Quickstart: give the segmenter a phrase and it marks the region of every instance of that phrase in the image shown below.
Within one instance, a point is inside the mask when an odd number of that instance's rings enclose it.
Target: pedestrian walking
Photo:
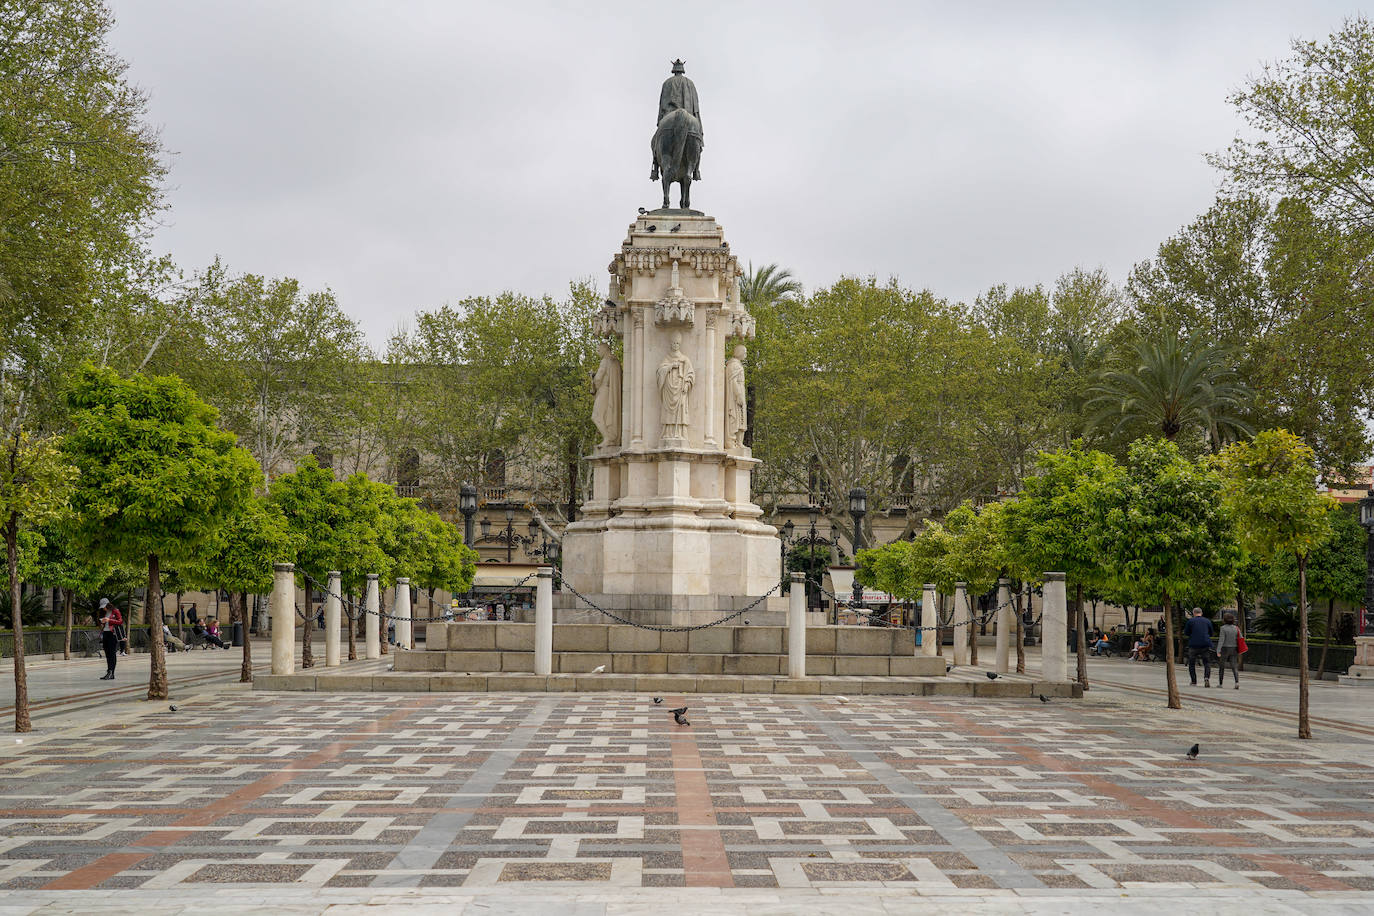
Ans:
[[[100,679],[105,680],[114,680],[119,643],[119,634],[123,622],[122,613],[106,598],[101,598],[99,604],[102,646],[107,662],[107,673]]]
[[[1235,615],[1227,611],[1223,616],[1223,623],[1219,631],[1217,652],[1219,656],[1218,671],[1218,688],[1223,687],[1224,679],[1228,664],[1231,670],[1235,689],[1239,689],[1238,669],[1240,638],[1240,631],[1235,622]]]
[[[1187,638],[1188,660],[1188,668],[1191,686],[1197,687],[1196,661],[1202,660],[1204,671],[1204,687],[1210,687],[1210,676],[1212,647],[1212,624],[1203,614],[1200,608],[1194,607],[1191,615],[1184,625],[1184,633]]]

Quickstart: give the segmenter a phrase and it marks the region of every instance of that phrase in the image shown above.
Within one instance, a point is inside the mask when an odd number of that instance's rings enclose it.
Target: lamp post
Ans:
[[[1367,532],[1366,553],[1366,561],[1365,606],[1361,630],[1368,624],[1371,614],[1374,614],[1374,487],[1359,501],[1360,513],[1360,522]]]
[[[855,487],[849,492],[849,512],[854,522],[853,544],[855,572],[853,584],[853,603],[856,610],[862,606],[862,586],[857,577],[858,567],[857,553],[862,549],[862,520],[866,513],[866,492],[863,488]]]
[[[474,517],[477,510],[477,488],[470,484],[465,484],[460,489],[459,510],[464,519],[464,540],[468,547],[473,547],[474,539]]]
[[[787,575],[786,556],[789,545],[793,542],[795,527],[794,523],[789,519],[782,527],[780,538],[780,576],[785,586],[787,582]]]

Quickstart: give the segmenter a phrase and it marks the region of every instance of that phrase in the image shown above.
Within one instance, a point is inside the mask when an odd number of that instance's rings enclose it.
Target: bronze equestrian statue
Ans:
[[[672,75],[662,86],[656,131],[651,142],[653,161],[650,180],[661,180],[663,189],[663,208],[669,209],[669,188],[674,181],[680,185],[680,205],[682,209],[690,209],[690,189],[692,181],[700,180],[699,161],[704,144],[696,87],[685,75],[684,61],[676,60],[672,63]]]

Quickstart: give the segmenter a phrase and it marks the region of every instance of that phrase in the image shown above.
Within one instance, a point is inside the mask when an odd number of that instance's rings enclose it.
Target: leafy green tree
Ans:
[[[1374,62],[1374,27],[1363,15],[1350,18],[1325,41],[1293,40],[1291,58],[1270,65],[1229,98],[1252,128],[1247,137],[1237,138],[1225,153],[1212,157],[1213,164],[1224,170],[1237,190],[1301,199],[1331,219],[1365,231],[1374,226],[1374,175],[1370,169],[1369,123],[1374,122],[1374,98],[1370,91]]]
[[[1036,473],[1025,479],[1019,498],[1005,505],[1002,513],[1006,552],[1013,555],[1016,567],[1039,572],[1062,571],[1075,588],[1075,628],[1077,632],[1077,675],[1080,683],[1088,690],[1086,663],[1086,630],[1083,606],[1083,589],[1106,586],[1100,543],[1104,535],[1105,513],[1112,491],[1119,486],[1122,470],[1108,454],[1085,449],[1080,441],[1064,451],[1041,453],[1036,464]]]
[[[1311,552],[1308,569],[1308,588],[1315,597],[1327,599],[1328,605],[1325,621],[1323,646],[1317,673],[1318,681],[1324,676],[1328,650],[1335,627],[1335,602],[1340,601],[1357,607],[1364,600],[1367,570],[1366,553],[1367,534],[1358,521],[1357,512],[1350,509],[1331,512],[1332,537]]]
[[[1318,475],[1314,451],[1299,438],[1284,430],[1265,430],[1248,442],[1234,443],[1217,457],[1217,466],[1225,477],[1226,499],[1234,513],[1240,537],[1248,549],[1262,558],[1273,558],[1286,551],[1296,558],[1298,570],[1299,646],[1299,738],[1310,738],[1309,703],[1307,572],[1311,554],[1332,536],[1330,513],[1335,500],[1315,488]]]
[[[23,647],[23,607],[21,598],[21,541],[32,529],[54,519],[66,509],[75,471],[62,455],[59,441],[51,437],[38,439],[30,437],[21,425],[16,425],[0,454],[0,522],[3,526],[6,554],[6,575],[14,638],[15,716],[15,732],[28,732],[31,728]],[[35,566],[41,537],[30,539],[26,566]]]
[[[1174,645],[1173,600],[1200,580],[1225,580],[1232,576],[1240,559],[1232,515],[1224,499],[1223,481],[1217,473],[1184,459],[1175,444],[1162,439],[1139,439],[1131,445],[1124,471],[1105,494],[1105,512],[1100,553],[1114,578],[1123,582],[1145,603],[1163,606],[1166,645]],[[1169,709],[1181,708],[1173,651],[1165,653]]]
[[[1238,379],[1230,355],[1195,336],[1181,339],[1173,333],[1161,332],[1155,339],[1138,338],[1120,367],[1104,373],[1091,390],[1092,398],[1087,405],[1091,425],[1111,436],[1126,433],[1161,436],[1172,443],[1185,432],[1199,433],[1214,451],[1236,435],[1249,430],[1240,416],[1251,394]]]
[[[146,608],[160,607],[160,565],[164,561],[174,565],[191,559],[196,549],[245,503],[261,480],[261,472],[251,455],[236,446],[233,435],[216,427],[216,412],[178,378],[137,376],[122,379],[114,371],[87,366],[78,372],[67,395],[75,427],[63,442],[63,453],[81,474],[72,498],[73,536],[96,556],[132,563],[146,561],[148,580]],[[159,620],[149,619],[151,667],[148,698],[167,698],[165,652]]]
[[[274,564],[293,561],[300,547],[299,535],[289,527],[285,516],[277,505],[257,495],[247,500],[203,543],[186,565],[186,576],[189,581],[209,589],[228,591],[230,619],[244,625],[240,683],[251,683],[253,679],[251,648],[246,617],[248,595],[269,593],[273,589]]]
[[[947,515],[944,524],[952,538],[947,563],[956,580],[966,582],[965,600],[970,622],[965,633],[955,633],[955,639],[966,639],[969,647],[971,664],[978,665],[977,625],[972,622],[976,616],[973,606],[974,598],[992,590],[1006,566],[1006,547],[1003,537],[1004,528],[1001,522],[1003,503],[989,503],[977,508],[967,501]]]
[[[433,591],[440,589],[456,594],[468,591],[474,581],[478,557],[475,551],[463,543],[462,535],[458,528],[433,513],[418,509],[413,534],[420,545],[419,557],[414,568],[414,580],[418,586],[430,590],[430,616],[433,616]]]

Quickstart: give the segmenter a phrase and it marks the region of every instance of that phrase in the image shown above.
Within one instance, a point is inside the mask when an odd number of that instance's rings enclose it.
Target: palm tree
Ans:
[[[1251,433],[1251,429],[1240,417],[1252,399],[1252,392],[1240,379],[1228,351],[1209,345],[1196,334],[1186,338],[1166,333],[1155,339],[1138,339],[1133,346],[1133,357],[1123,369],[1103,372],[1091,390],[1086,409],[1091,426],[1110,436],[1128,432],[1157,434],[1172,442],[1186,429],[1201,429],[1214,452],[1238,436]]]
[[[784,300],[794,300],[802,297],[803,291],[801,283],[793,277],[790,271],[772,263],[754,269],[751,262],[739,285],[739,294],[742,304],[748,307],[771,304]]]

